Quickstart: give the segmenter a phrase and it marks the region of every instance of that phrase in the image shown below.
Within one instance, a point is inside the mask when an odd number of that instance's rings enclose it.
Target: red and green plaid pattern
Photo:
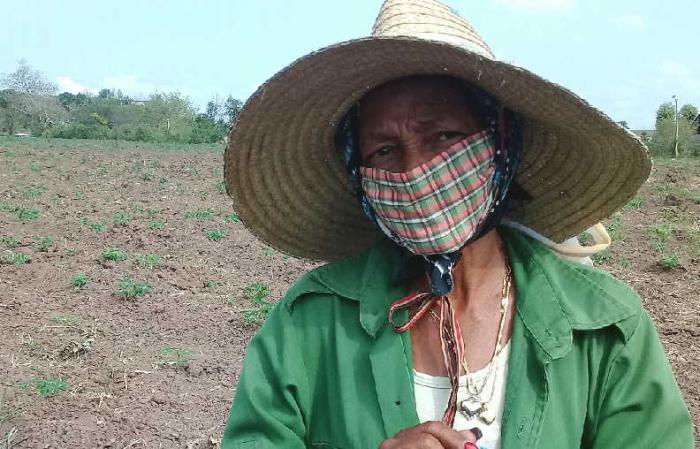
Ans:
[[[473,234],[482,220],[488,215],[492,205],[491,182],[494,171],[493,157],[495,153],[495,143],[491,134],[485,130],[459,142],[426,163],[404,173],[396,173],[376,168],[361,167],[363,189],[376,213],[380,225],[393,233],[412,253],[425,255],[447,253],[458,250]]]

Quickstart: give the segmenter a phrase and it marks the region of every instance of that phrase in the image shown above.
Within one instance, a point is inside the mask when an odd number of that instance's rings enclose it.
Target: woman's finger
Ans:
[[[471,430],[456,431],[440,421],[429,421],[413,428],[430,434],[439,440],[444,449],[464,449],[466,440],[473,443],[477,441],[476,435]]]

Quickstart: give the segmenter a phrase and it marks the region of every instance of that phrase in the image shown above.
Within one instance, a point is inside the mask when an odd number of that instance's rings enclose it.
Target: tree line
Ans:
[[[74,94],[67,92],[57,94],[57,86],[46,80],[42,74],[21,60],[16,70],[0,79],[0,133],[13,135],[22,131],[36,136],[85,139],[112,139],[155,142],[204,143],[220,142],[225,138],[229,125],[235,121],[242,107],[242,102],[230,96],[224,99],[215,95],[207,104],[204,112],[199,112],[187,97],[178,92],[154,92],[144,99],[138,99],[123,94],[120,90],[102,89],[95,95],[87,93]]]
[[[229,125],[237,119],[242,107],[242,101],[229,96],[225,99],[216,96],[207,103],[204,113],[197,111],[187,97],[177,92],[164,93],[156,92],[143,99],[137,99],[124,95],[120,90],[102,89],[95,95],[84,93],[74,94],[66,92],[57,94],[57,86],[45,79],[44,75],[30,66],[22,59],[15,71],[0,79],[0,132],[12,135],[18,132],[28,132],[36,136],[87,139],[114,139],[138,141],[191,143],[215,143],[225,139]],[[656,115],[655,129],[638,133],[655,156],[675,156],[677,142],[678,155],[700,156],[700,119],[697,106],[685,104],[676,112],[674,103],[666,102],[659,106]]]

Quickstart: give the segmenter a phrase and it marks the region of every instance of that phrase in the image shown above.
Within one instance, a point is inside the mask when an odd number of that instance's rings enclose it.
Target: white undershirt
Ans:
[[[467,419],[465,415],[458,410],[455,417],[453,428],[457,430],[464,430],[478,427],[484,435],[477,443],[480,448],[487,449],[500,449],[500,433],[501,421],[505,399],[505,384],[508,368],[508,358],[510,350],[510,339],[496,358],[494,371],[495,383],[492,376],[481,395],[482,400],[487,401],[494,387],[493,395],[488,405],[489,410],[495,412],[496,419],[489,425],[484,424],[477,416]],[[433,376],[413,370],[415,398],[417,412],[420,422],[431,421],[440,421],[447,406],[450,392],[450,383],[447,377]],[[473,388],[481,385],[488,370],[488,365],[480,370],[469,374],[469,378]],[[460,376],[457,400],[458,408],[461,401],[468,397],[466,384],[467,375]]]

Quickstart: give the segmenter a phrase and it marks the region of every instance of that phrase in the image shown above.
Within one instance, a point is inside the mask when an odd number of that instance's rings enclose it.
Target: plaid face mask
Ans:
[[[494,198],[492,184],[495,171],[494,156],[496,152],[495,140],[491,132],[484,130],[457,143],[427,162],[405,173],[396,173],[376,168],[360,167],[363,189],[376,214],[378,224],[384,233],[393,239],[397,239],[414,254],[423,255],[442,254],[457,251],[471,238],[494,207]]]

